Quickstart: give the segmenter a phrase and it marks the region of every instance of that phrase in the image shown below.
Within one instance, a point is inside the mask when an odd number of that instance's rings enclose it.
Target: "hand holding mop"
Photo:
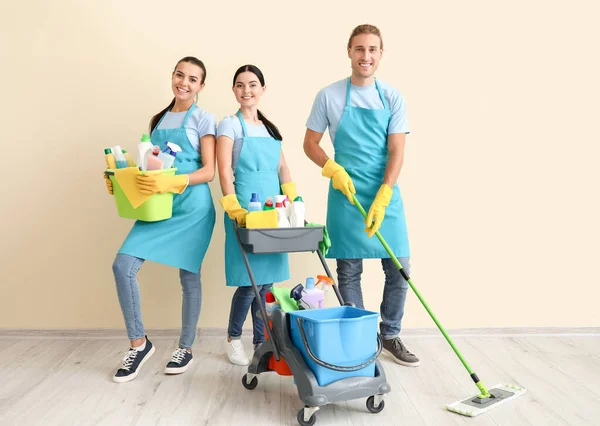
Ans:
[[[472,378],[480,393],[463,400],[451,403],[446,405],[447,410],[460,414],[472,417],[476,416],[525,393],[527,390],[519,386],[502,383],[495,386],[489,390],[484,386],[482,382],[474,372],[461,354],[450,337],[435,316],[423,298],[382,236],[378,230],[375,234],[400,272],[431,317],[438,328],[441,332]],[[366,220],[367,214],[354,194],[353,197],[354,204],[359,210]]]

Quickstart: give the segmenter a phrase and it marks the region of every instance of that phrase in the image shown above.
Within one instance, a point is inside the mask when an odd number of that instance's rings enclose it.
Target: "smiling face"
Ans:
[[[352,74],[355,77],[365,80],[372,78],[377,69],[383,53],[381,46],[381,40],[377,35],[371,34],[360,34],[353,37],[351,41],[351,45],[348,49],[348,56],[351,60]]]
[[[262,86],[258,77],[252,72],[247,71],[241,73],[237,76],[233,87],[233,91],[240,106],[247,107],[256,106],[259,102],[267,86]]]
[[[175,70],[172,75],[172,90],[177,101],[186,102],[193,101],[197,93],[198,93],[203,89],[204,84],[200,82],[204,79],[203,70],[198,66],[188,62],[180,62],[177,65]]]

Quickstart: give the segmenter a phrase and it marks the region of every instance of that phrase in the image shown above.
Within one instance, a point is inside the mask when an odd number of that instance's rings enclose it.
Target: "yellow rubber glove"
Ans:
[[[243,225],[245,222],[245,217],[248,212],[247,210],[242,208],[237,199],[236,194],[229,194],[229,195],[222,197],[219,201],[223,208],[228,214],[229,218],[237,221],[239,225]]]
[[[185,190],[189,182],[189,177],[187,174],[173,175],[172,176],[160,174],[145,175],[141,174],[136,177],[137,185],[141,193],[146,195],[158,193],[161,194],[169,192],[180,194]]]
[[[281,185],[281,187],[283,195],[287,195],[291,203],[292,202],[293,202],[297,196],[296,188],[295,183],[291,182],[289,182]]]
[[[334,189],[340,190],[347,197],[351,204],[354,204],[352,194],[356,193],[353,183],[351,178],[344,168],[331,159],[329,159],[324,166],[322,170],[322,175],[331,179]]]
[[[105,174],[103,174],[103,175],[105,179],[106,185],[108,192],[110,195],[114,195],[112,182],[109,177]]]
[[[382,184],[370,208],[365,222],[366,226],[365,231],[370,239],[379,230],[385,215],[385,211],[391,199],[393,192],[392,188],[386,184]]]

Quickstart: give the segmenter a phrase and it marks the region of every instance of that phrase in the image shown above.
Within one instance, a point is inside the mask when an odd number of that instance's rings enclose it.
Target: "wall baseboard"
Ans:
[[[504,328],[466,328],[446,330],[451,337],[477,337],[544,336],[600,336],[600,327],[506,327]],[[125,339],[126,335],[124,329],[105,329],[101,328],[85,329],[34,329],[0,328],[0,338],[4,338],[69,339]],[[437,328],[410,328],[402,330],[402,338],[424,338],[443,337]],[[180,329],[148,329],[146,333],[154,339],[168,339],[177,338],[180,333]],[[198,337],[205,337],[224,338],[226,334],[226,328],[198,328]],[[251,336],[252,329],[244,329],[244,336]]]

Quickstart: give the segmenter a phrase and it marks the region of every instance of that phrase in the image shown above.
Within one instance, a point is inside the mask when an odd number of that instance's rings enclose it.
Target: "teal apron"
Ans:
[[[353,181],[358,199],[367,212],[382,183],[388,160],[387,134],[391,113],[389,106],[377,81],[374,82],[385,109],[370,109],[351,106],[351,83],[349,77],[347,85],[346,103],[333,144],[335,151],[335,161],[346,169]],[[335,189],[330,182],[327,215],[327,227],[331,241],[331,247],[326,257],[339,259],[350,258],[386,258],[390,257],[376,237],[369,239],[365,229],[364,219],[356,206],[351,205],[343,193]],[[385,212],[385,217],[379,230],[397,257],[410,257],[409,244],[402,198],[397,184],[394,184],[391,201]]]
[[[136,221],[134,225],[118,253],[129,255],[182,269],[194,273],[198,273],[212,236],[215,222],[215,211],[208,183],[203,183],[196,185],[189,185],[182,194],[173,194],[173,213],[170,219],[157,222]],[[186,115],[180,128],[170,129],[158,129],[166,113],[161,118],[151,136],[152,143],[159,146],[163,149],[167,140],[181,146],[182,152],[178,153],[173,166],[177,168],[176,174],[189,174],[202,167],[201,155],[191,144],[186,133],[185,125],[196,106],[193,102]]]
[[[235,179],[234,183],[236,196],[241,206],[246,209],[251,198],[252,192],[257,192],[263,205],[267,198],[281,194],[278,171],[280,160],[281,142],[271,137],[248,137],[242,114],[238,111],[237,115],[240,121],[243,132],[243,143],[234,174]],[[225,213],[224,222],[226,236],[225,247],[225,258],[226,282],[227,286],[250,286],[251,284],[235,233],[232,220]],[[249,254],[248,258],[257,285],[271,284],[289,279],[288,253],[276,254]]]

